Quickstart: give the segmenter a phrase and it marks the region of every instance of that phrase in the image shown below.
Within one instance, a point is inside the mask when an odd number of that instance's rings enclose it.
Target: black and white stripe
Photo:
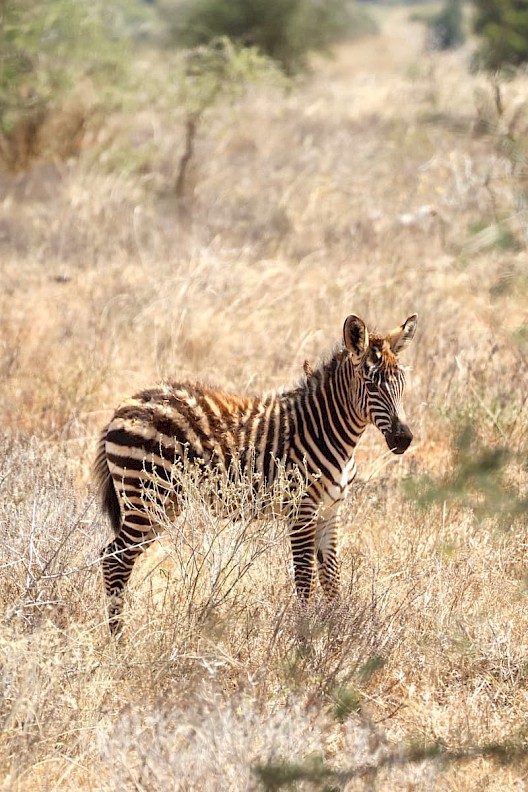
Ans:
[[[176,518],[180,509],[182,470],[189,464],[197,471],[217,470],[229,477],[250,480],[257,490],[260,481],[269,492],[282,472],[303,478],[303,493],[294,510],[281,503],[283,514],[289,519],[296,588],[300,598],[305,601],[313,590],[316,567],[325,595],[335,597],[339,587],[337,544],[339,508],[356,473],[354,450],[367,425],[372,422],[384,435],[393,453],[404,453],[413,436],[403,421],[402,398],[405,380],[397,355],[414,336],[417,317],[413,313],[404,324],[385,336],[369,333],[364,322],[352,314],[344,324],[343,346],[316,369],[307,368],[307,375],[295,388],[261,397],[239,397],[196,383],[168,383],[138,394],[120,406],[101,436],[95,470],[102,488],[104,508],[110,516],[116,537],[104,551],[103,568],[112,631],[119,630],[123,592],[138,554],[156,537],[156,513],[168,513]]]

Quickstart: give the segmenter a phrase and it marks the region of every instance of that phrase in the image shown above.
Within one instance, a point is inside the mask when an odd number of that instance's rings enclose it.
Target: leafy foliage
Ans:
[[[78,0],[36,0],[3,0],[0,6],[0,136],[4,157],[8,162],[15,157],[9,149],[18,136],[33,137],[47,114],[60,104],[70,87],[78,84],[89,75],[90,82],[99,81],[110,83],[123,61],[123,39],[119,34],[123,19],[118,6],[98,2],[87,4]]]
[[[483,41],[477,56],[477,63],[493,71],[509,65],[516,66],[528,61],[528,7],[525,0],[475,0],[476,14],[474,24],[475,32],[482,37]]]
[[[193,46],[205,44],[218,37],[227,36],[245,46],[253,46],[280,63],[288,75],[305,68],[307,54],[311,51],[323,50],[334,40],[340,36],[349,19],[346,0],[328,0],[324,3],[313,0],[190,0],[180,5],[162,5],[162,13],[168,22],[176,41],[185,46]]]
[[[235,46],[227,37],[214,40],[203,46],[198,46],[188,51],[182,61],[181,71],[176,75],[179,91],[179,100],[185,109],[187,115],[198,118],[221,97],[233,99],[243,94],[249,83],[274,73],[273,65],[269,59],[259,54],[255,48],[244,48]]]
[[[461,0],[445,0],[445,4],[439,13],[435,15],[429,24],[429,40],[431,48],[442,50],[454,49],[463,44],[465,37],[463,26],[463,20]]]

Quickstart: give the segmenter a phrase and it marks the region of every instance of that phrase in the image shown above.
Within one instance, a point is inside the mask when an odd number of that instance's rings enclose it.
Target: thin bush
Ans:
[[[163,543],[164,557],[155,565],[162,570],[157,586],[165,607],[167,599],[171,602],[170,611],[186,620],[189,628],[211,620],[216,612],[238,605],[258,585],[255,581],[263,576],[271,558],[277,555],[283,556],[288,544],[287,528],[281,514],[294,515],[300,503],[305,484],[298,473],[287,475],[284,469],[280,470],[272,488],[263,487],[259,474],[246,474],[239,471],[202,470],[195,465],[174,463],[169,484],[160,481],[157,487],[142,490],[143,508],[166,541]]]
[[[1,576],[0,596],[6,604],[5,617],[8,623],[12,622],[31,632],[37,630],[48,620],[63,626],[71,621],[86,620],[83,605],[87,591],[94,591],[99,556],[97,541],[93,542],[93,529],[96,507],[93,495],[79,501],[76,494],[71,471],[65,463],[58,464],[54,457],[58,446],[50,446],[46,452],[35,440],[10,444],[4,440],[2,470],[0,474],[0,490],[3,494],[0,519],[3,527],[0,539]]]

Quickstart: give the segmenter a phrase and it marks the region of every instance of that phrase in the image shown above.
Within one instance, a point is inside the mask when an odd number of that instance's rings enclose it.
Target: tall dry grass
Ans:
[[[526,516],[482,515],[466,500],[449,496],[424,511],[402,491],[401,480],[424,475],[450,476],[456,456],[456,437],[469,422],[482,445],[508,448],[515,456],[507,473],[517,492],[526,493],[526,474],[517,458],[527,451],[525,124],[522,114],[527,79],[520,77],[502,87],[504,112],[497,116],[491,87],[483,76],[468,76],[463,55],[422,55],[418,30],[397,10],[389,13],[381,39],[342,47],[333,62],[318,63],[312,76],[287,94],[275,85],[259,85],[247,97],[211,110],[198,135],[191,190],[182,211],[171,194],[185,131],[178,110],[167,100],[171,82],[154,54],[136,67],[168,88],[153,96],[145,79],[139,113],[112,117],[75,163],[39,166],[31,174],[2,179],[0,333],[0,413],[2,417],[0,579],[2,603],[0,785],[4,790],[227,790],[292,788],[366,790],[518,790],[527,782]],[[362,477],[346,505],[341,549],[343,584],[340,603],[331,609],[319,595],[304,613],[294,599],[288,544],[280,522],[219,524],[194,494],[184,527],[177,523],[140,560],[132,578],[126,611],[127,635],[117,646],[109,637],[97,558],[109,535],[98,508],[90,472],[97,433],[121,398],[163,377],[200,379],[242,392],[271,389],[297,380],[305,358],[313,359],[337,342],[345,316],[354,311],[380,330],[388,330],[416,310],[420,315],[419,331],[405,358],[410,368],[406,407],[416,440],[402,459],[389,456],[372,428],[358,451]],[[231,565],[236,584],[217,575]]]

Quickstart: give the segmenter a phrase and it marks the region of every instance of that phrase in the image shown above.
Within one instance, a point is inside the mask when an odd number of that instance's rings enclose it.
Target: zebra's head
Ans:
[[[405,382],[405,373],[398,360],[398,355],[411,341],[415,333],[417,322],[417,314],[411,314],[402,325],[389,332],[385,337],[374,333],[370,334],[365,324],[359,317],[352,315],[347,318],[344,325],[344,342],[357,375],[362,396],[360,400],[364,420],[373,424],[382,432],[391,451],[396,454],[403,454],[411,443],[413,436],[405,421],[402,399]]]

